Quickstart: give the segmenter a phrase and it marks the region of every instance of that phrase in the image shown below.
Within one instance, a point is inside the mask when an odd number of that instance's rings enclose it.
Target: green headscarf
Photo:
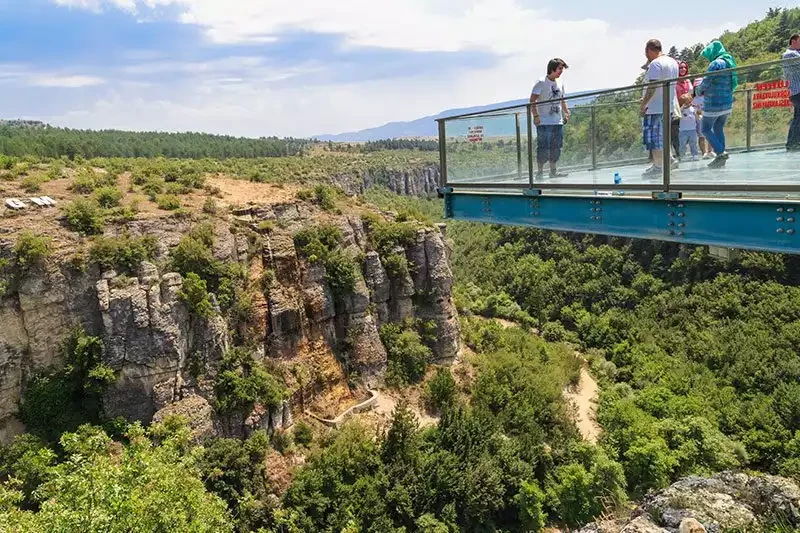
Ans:
[[[736,63],[734,59],[726,50],[723,44],[719,41],[715,40],[705,47],[701,54],[705,58],[710,62],[720,59],[724,60],[728,68],[736,68]],[[738,85],[738,73],[736,72],[731,73],[732,79],[732,90],[736,89]]]

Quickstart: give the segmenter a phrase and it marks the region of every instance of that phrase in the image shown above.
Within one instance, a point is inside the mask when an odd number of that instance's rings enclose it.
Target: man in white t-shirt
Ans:
[[[644,172],[643,176],[648,177],[662,176],[662,168],[664,140],[663,135],[663,87],[659,85],[651,85],[644,89],[641,104],[641,114],[643,118],[643,145],[652,152],[653,165]],[[677,78],[679,74],[679,66],[676,60],[663,54],[661,42],[655,39],[651,39],[646,43],[645,54],[648,60],[648,65],[644,83],[655,82]],[[674,115],[678,109],[675,85],[671,84],[669,94],[671,95],[670,109]]]
[[[536,177],[541,179],[545,162],[549,162],[550,172],[550,178],[563,177],[568,175],[557,170],[557,163],[560,157],[563,143],[563,124],[569,120],[570,112],[564,99],[565,95],[563,83],[560,78],[564,70],[569,67],[562,59],[556,58],[549,61],[547,68],[547,75],[537,80],[531,92],[530,100],[534,123],[537,130],[537,159],[538,169]]]

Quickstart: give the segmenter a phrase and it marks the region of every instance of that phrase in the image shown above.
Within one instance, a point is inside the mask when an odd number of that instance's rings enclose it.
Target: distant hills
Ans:
[[[358,131],[335,134],[328,134],[313,136],[321,141],[346,142],[363,142],[397,138],[438,137],[436,119],[449,116],[486,111],[492,109],[524,105],[528,102],[527,98],[506,101],[480,106],[450,109],[443,111],[436,115],[432,115],[405,122],[390,122],[378,127],[370,128]],[[509,117],[499,117],[490,119],[482,119],[485,135],[510,135],[515,133],[514,121]],[[465,122],[452,124],[448,130],[448,135],[465,135],[469,124]],[[583,105],[590,102],[592,98],[571,100],[570,106]]]

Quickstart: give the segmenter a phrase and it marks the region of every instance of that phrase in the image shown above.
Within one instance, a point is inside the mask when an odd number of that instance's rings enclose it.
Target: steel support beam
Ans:
[[[680,199],[680,200],[585,196],[525,196],[517,194],[454,193],[447,195],[447,216],[454,219],[501,224],[526,226],[559,231],[568,231],[660,240],[691,244],[787,253],[800,253],[800,224],[797,220],[800,212],[800,202]]]

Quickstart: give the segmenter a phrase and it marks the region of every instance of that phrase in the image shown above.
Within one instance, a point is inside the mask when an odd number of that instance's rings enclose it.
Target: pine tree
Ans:
[[[679,57],[679,53],[677,47],[673,45],[674,46],[671,46],[668,52],[668,56],[674,59],[678,59]]]

